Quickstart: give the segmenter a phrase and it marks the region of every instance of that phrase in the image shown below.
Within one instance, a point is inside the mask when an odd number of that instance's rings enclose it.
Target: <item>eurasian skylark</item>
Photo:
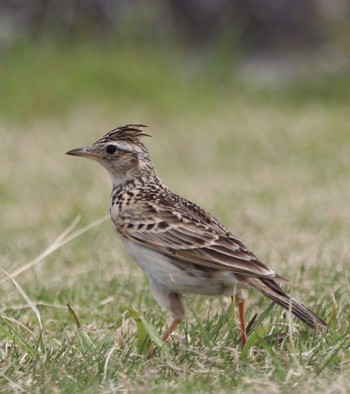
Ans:
[[[292,313],[302,321],[312,327],[319,325],[327,327],[326,323],[310,310],[289,296],[277,283],[286,281],[265,265],[236,237],[208,212],[191,202],[173,193],[162,183],[151,162],[148,151],[139,138],[149,136],[143,131],[144,125],[138,124],[130,124],[113,130],[97,141],[92,146],[70,150],[67,154],[96,160],[106,168],[111,176],[113,187],[110,204],[111,219],[127,251],[147,274],[154,297],[160,305],[172,313],[173,322],[163,337],[165,341],[185,315],[183,295],[187,293],[211,296],[220,295],[233,296],[235,289],[248,288],[255,289]],[[244,317],[244,298],[239,291],[239,300],[242,336],[242,343],[246,340]]]

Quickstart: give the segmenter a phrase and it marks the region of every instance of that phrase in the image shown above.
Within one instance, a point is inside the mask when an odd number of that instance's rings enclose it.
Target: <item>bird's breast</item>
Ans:
[[[147,275],[151,281],[172,291],[183,294],[189,293],[193,294],[210,295],[232,295],[237,282],[235,274],[229,271],[223,271],[208,269],[189,262],[178,260],[172,261],[171,257],[162,254],[156,251],[141,245],[133,241],[121,237],[127,252],[134,259]]]

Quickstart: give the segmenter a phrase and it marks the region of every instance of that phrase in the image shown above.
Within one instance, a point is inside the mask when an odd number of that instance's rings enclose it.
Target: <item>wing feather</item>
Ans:
[[[180,204],[172,205],[167,202],[162,204],[160,200],[156,203],[142,201],[129,209],[121,211],[115,221],[118,231],[126,238],[142,244],[163,254],[196,264],[200,266],[220,270],[226,270],[249,276],[270,278],[275,277],[274,272],[256,258],[254,254],[248,250],[242,242],[229,232],[214,218],[205,211],[195,205],[196,212],[192,211],[187,204]]]

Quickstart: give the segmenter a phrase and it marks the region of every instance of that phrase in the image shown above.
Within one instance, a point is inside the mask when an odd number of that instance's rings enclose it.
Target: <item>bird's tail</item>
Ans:
[[[313,328],[314,328],[318,325],[325,327],[330,327],[327,323],[310,310],[290,297],[273,279],[265,278],[245,278],[250,286],[258,290],[263,294],[273,301],[280,305],[284,308],[291,311],[294,315],[306,324]]]

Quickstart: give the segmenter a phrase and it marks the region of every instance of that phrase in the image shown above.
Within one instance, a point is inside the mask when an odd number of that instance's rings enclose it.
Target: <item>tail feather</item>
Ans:
[[[313,328],[314,328],[318,325],[325,327],[330,327],[327,323],[306,307],[290,297],[273,279],[253,278],[247,278],[249,285],[260,291],[264,295],[284,308],[291,311],[294,315],[306,324]]]

